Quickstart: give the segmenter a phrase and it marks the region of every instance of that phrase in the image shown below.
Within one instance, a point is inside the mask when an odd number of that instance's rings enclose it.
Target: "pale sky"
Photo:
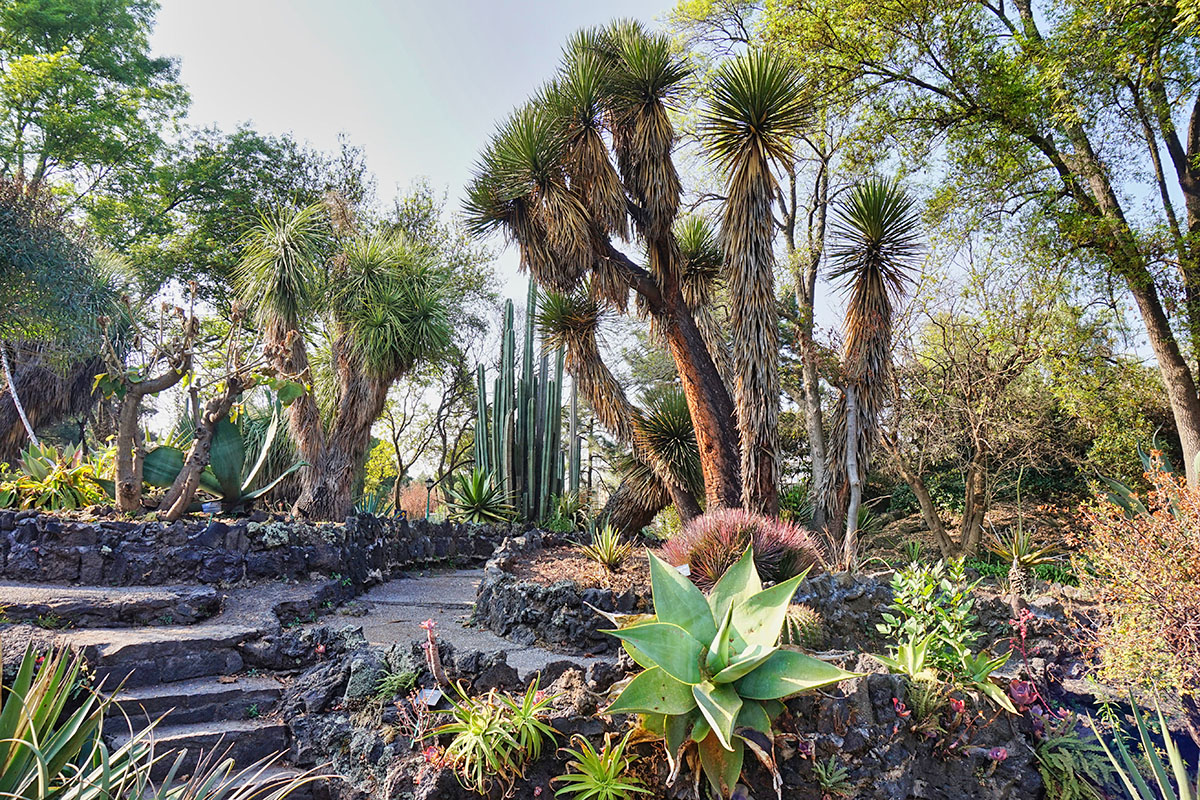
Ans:
[[[377,175],[380,200],[387,200],[418,177],[427,177],[436,189],[448,191],[450,207],[456,211],[474,161],[497,123],[553,73],[567,36],[579,28],[627,16],[655,24],[675,4],[670,0],[527,0],[518,3],[471,0],[163,0],[152,42],[153,53],[179,58],[182,81],[193,96],[189,122],[200,127],[214,123],[227,131],[246,121],[262,133],[293,133],[297,139],[328,151],[336,148],[339,132],[365,149],[368,167]],[[498,266],[506,296],[522,299],[527,281],[515,274],[516,255],[505,252]]]

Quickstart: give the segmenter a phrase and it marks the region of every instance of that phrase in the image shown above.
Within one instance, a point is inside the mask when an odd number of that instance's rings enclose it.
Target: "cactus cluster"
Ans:
[[[488,382],[484,365],[477,366],[477,410],[475,434],[475,467],[493,476],[496,486],[502,487],[523,520],[539,520],[553,511],[554,500],[566,490],[578,491],[581,458],[578,419],[578,402],[573,390],[570,407],[570,438],[565,466],[562,438],[564,355],[561,349],[552,354],[544,353],[535,359],[535,320],[537,304],[536,285],[530,281],[520,376],[516,371],[514,306],[511,300],[505,303],[499,374],[492,383],[492,403],[488,403]]]

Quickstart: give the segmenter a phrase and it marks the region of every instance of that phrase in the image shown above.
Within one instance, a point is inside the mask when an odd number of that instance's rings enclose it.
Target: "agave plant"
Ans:
[[[295,462],[266,484],[254,490],[250,489],[267,459],[279,425],[279,416],[276,412],[262,440],[259,453],[253,462],[249,463],[245,439],[237,426],[227,418],[218,423],[214,432],[210,453],[210,463],[201,474],[199,486],[203,490],[221,499],[224,509],[230,510],[246,506],[270,491],[289,475],[307,465],[301,461]],[[150,485],[163,488],[171,486],[184,465],[185,454],[183,450],[171,445],[162,445],[146,454],[143,469],[143,480]]]
[[[783,710],[782,700],[802,692],[857,676],[833,665],[778,644],[790,601],[804,575],[798,576],[763,590],[751,547],[706,596],[672,566],[649,553],[655,615],[622,619],[632,623],[607,632],[622,640],[625,649],[642,670],[620,692],[604,713],[638,713],[647,729],[664,737],[674,780],[686,758],[703,771],[714,791],[729,798],[741,773],[746,746],[772,771],[779,787],[781,779],[774,764],[772,721]]]
[[[31,444],[21,455],[16,474],[0,479],[0,508],[15,506],[25,509],[60,510],[78,508],[100,502],[105,493],[95,478],[93,467],[84,457],[82,443],[72,451],[60,452],[49,444]]]
[[[471,473],[457,475],[445,490],[447,503],[454,518],[470,522],[486,524],[509,521],[515,514],[515,509],[508,503],[506,494],[495,483],[492,475],[476,467]]]
[[[1058,553],[1058,548],[1053,545],[1040,546],[1035,543],[1032,533],[1024,528],[1023,523],[1003,534],[995,533],[987,549],[1010,565],[1009,580],[1012,593],[1017,596],[1024,596],[1031,589],[1031,574],[1034,567],[1055,561]]]

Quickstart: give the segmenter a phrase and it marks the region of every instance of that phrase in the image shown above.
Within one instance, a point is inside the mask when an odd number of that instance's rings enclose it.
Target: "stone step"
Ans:
[[[274,678],[240,676],[232,682],[222,682],[207,678],[136,687],[123,690],[114,698],[120,706],[109,707],[109,715],[127,715],[135,726],[167,715],[161,724],[175,725],[248,719],[271,712],[282,694],[283,686]]]
[[[77,628],[121,627],[157,625],[190,625],[212,617],[221,610],[221,597],[213,587],[202,586],[110,587],[68,586],[40,584],[34,585],[0,581],[0,606],[11,621],[32,622],[48,628],[72,627]]]
[[[287,795],[287,800],[331,800],[331,781],[336,779],[314,776],[325,774],[319,770],[308,772],[289,766],[273,766],[259,772],[256,768],[251,774],[236,777],[230,782],[233,787],[259,793],[260,798],[263,791],[273,791],[281,787],[284,782],[310,775],[314,777]]]
[[[168,773],[182,752],[182,761],[175,777],[179,780],[194,772],[201,760],[212,752],[212,757],[207,759],[207,765],[211,766],[226,758],[232,758],[238,771],[261,760],[285,754],[288,747],[287,725],[276,719],[245,720],[156,726],[152,734],[156,756],[167,754],[155,762],[151,772],[152,779],[159,780]],[[125,732],[107,738],[109,747],[115,750],[128,742],[130,734]]]
[[[239,646],[262,635],[264,629],[242,625],[203,624],[194,626],[170,626],[134,629],[93,629],[63,632],[56,637],[56,643],[82,649],[105,688],[112,690],[124,681],[124,688],[130,688],[218,675],[230,675],[241,671],[245,667]]]

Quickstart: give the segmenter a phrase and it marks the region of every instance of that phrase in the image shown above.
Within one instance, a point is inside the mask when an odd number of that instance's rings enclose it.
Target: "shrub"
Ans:
[[[106,496],[96,479],[92,466],[84,457],[82,444],[71,451],[60,452],[51,445],[31,445],[22,454],[18,464],[18,472],[11,474],[0,474],[0,508],[14,506],[24,509],[35,509],[51,511],[74,509],[101,502]]]
[[[1098,601],[1099,618],[1093,641],[1099,660],[1099,679],[1126,687],[1142,686],[1181,696],[1193,727],[1200,727],[1200,634],[1194,622],[1200,618],[1200,491],[1189,488],[1183,480],[1156,469],[1146,475],[1154,485],[1141,511],[1131,511],[1112,501],[1104,501],[1086,514],[1091,533],[1084,543],[1082,558],[1090,566],[1078,574],[1082,587]]]
[[[981,634],[973,628],[976,618],[973,612],[974,600],[970,592],[975,586],[966,584],[963,563],[955,560],[948,565],[942,561],[930,567],[914,563],[894,575],[891,585],[894,601],[882,615],[884,622],[877,625],[878,631],[896,643],[915,642],[932,637],[928,656],[931,666],[953,673],[961,670],[960,651],[968,650]]]
[[[395,507],[397,513],[403,510],[408,520],[421,519],[425,517],[427,493],[423,483],[417,482],[412,482],[402,486]],[[431,510],[439,507],[444,501],[443,494],[440,487],[435,486],[429,496],[429,505]]]
[[[749,547],[753,547],[756,570],[765,581],[780,582],[824,564],[821,549],[812,533],[796,525],[737,509],[718,509],[689,521],[680,533],[667,542],[660,550],[659,556],[674,566],[688,565],[692,582],[704,590],[711,588]]]

